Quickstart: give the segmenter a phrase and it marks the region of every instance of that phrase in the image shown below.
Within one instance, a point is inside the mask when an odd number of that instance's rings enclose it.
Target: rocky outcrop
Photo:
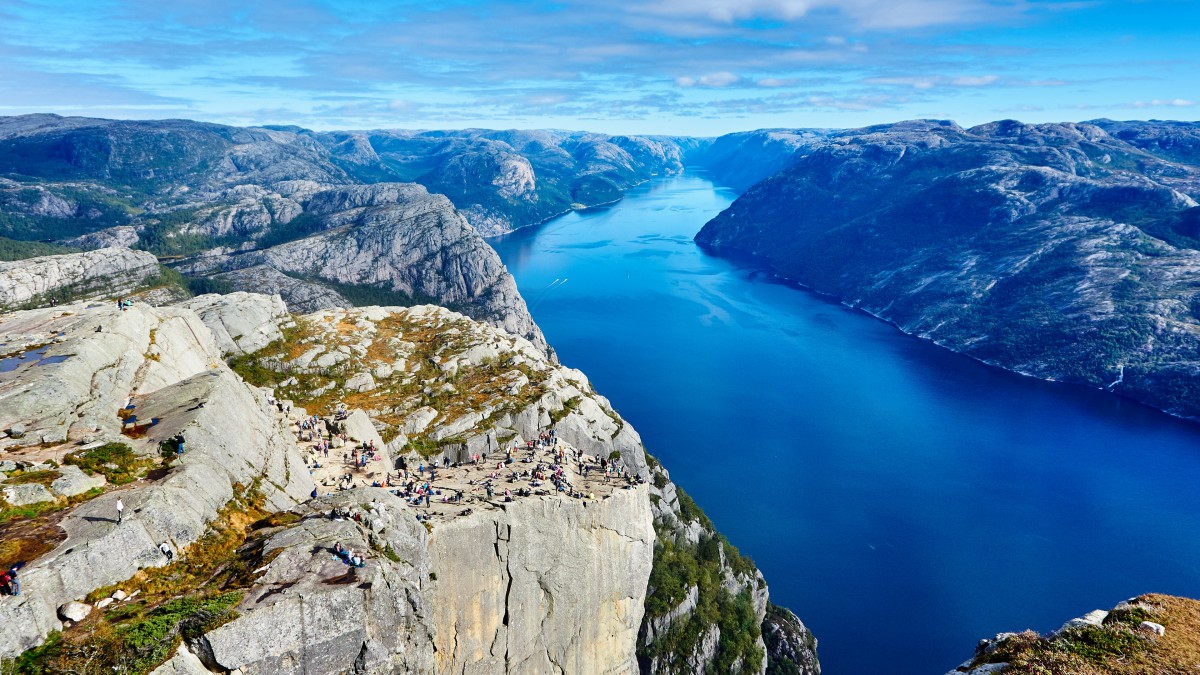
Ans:
[[[1200,417],[1200,392],[1193,383],[1200,370],[1200,300],[1194,284],[1200,265],[1200,165],[1192,164],[1186,142],[1170,153],[1164,136],[1189,137],[1170,123],[1109,124],[1122,139],[1093,124],[1026,125],[1007,120],[964,130],[951,122],[917,121],[831,134],[783,171],[755,185],[697,235],[697,243],[722,254],[750,259],[774,272],[895,323],[901,329],[990,363],[1033,376],[1106,388],[1183,416]]]
[[[304,518],[299,524],[268,535],[262,554],[269,561],[238,608],[240,618],[200,637],[190,645],[210,667],[223,671],[238,669],[244,674],[368,672],[434,673],[451,671],[435,669],[428,606],[420,591],[428,581],[430,562],[428,535],[403,501],[385,490],[365,488],[311,501],[296,510]],[[334,553],[335,543],[362,554],[389,549],[391,556],[373,555],[363,568],[350,567]],[[332,519],[327,515],[335,508],[369,514],[371,527],[363,527],[351,519]]]
[[[1143,673],[1187,673],[1200,667],[1200,600],[1157,594],[1147,594],[1121,602],[1110,611],[1095,610],[1082,617],[1067,622],[1063,627],[1044,635],[1028,630],[1018,633],[1007,632],[979,640],[973,657],[945,675],[996,675],[1013,672],[1111,673],[1115,675],[1139,675]]]
[[[121,248],[107,248],[82,253],[41,257],[12,262],[0,262],[0,308],[10,308],[58,295],[66,294],[76,298],[84,298],[104,294],[119,294],[131,291],[147,279],[160,273],[157,258],[149,253]]]
[[[130,248],[137,244],[139,237],[137,230],[132,226],[114,226],[65,240],[66,245],[88,250],[116,247]]]
[[[362,288],[356,295],[361,304],[404,305],[430,301],[456,308],[469,315],[530,339],[541,349],[546,349],[545,341],[528,312],[512,278],[497,255],[441,195],[431,195],[420,186],[409,184],[378,184],[315,193],[309,201],[310,212],[324,219],[324,232],[264,250],[224,256],[206,256],[181,267],[190,274],[216,274],[246,290],[263,290],[260,272],[238,275],[230,273],[250,268],[303,278],[304,286],[275,288],[294,311],[337,301],[319,294],[315,303],[310,285],[332,285],[334,291],[347,296]],[[292,291],[301,292],[293,301]]]
[[[639,636],[638,654],[641,673],[797,673],[820,675],[816,640],[800,620],[787,610],[770,604],[766,581],[750,560],[741,555],[717,530],[691,498],[670,481],[668,471],[654,460],[649,465],[654,526],[657,536],[654,565],[646,604],[647,610]]]
[[[16,312],[0,316],[6,349],[28,352],[28,346],[44,344],[37,359],[0,374],[0,428],[22,425],[30,432],[0,442],[0,452],[36,443],[61,461],[66,452],[85,453],[107,441],[126,443],[143,458],[159,458],[160,444],[183,432],[189,448],[154,479],[106,492],[75,507],[58,523],[66,538],[21,570],[25,593],[0,604],[0,653],[8,658],[39,643],[49,631],[61,628],[56,609],[67,602],[81,599],[94,589],[127,579],[141,568],[165,564],[157,546],[167,540],[179,549],[197,540],[217,513],[234,495],[235,485],[261,484],[265,500],[276,509],[288,509],[307,497],[313,483],[262,396],[247,387],[226,367],[207,327],[191,310],[137,306],[123,312],[108,303]],[[124,523],[117,524],[116,500],[125,502]],[[122,435],[122,429],[141,422],[136,435]]]
[[[766,649],[767,663],[766,675],[819,675],[821,671],[817,657],[817,640],[797,616],[788,609],[769,603],[763,625],[763,635]]]
[[[282,338],[279,326],[287,317],[287,307],[279,296],[239,292],[224,296],[214,295],[205,295],[184,302],[181,306],[196,312],[211,332],[217,347],[224,356],[258,351],[267,345]]]
[[[284,314],[279,298],[237,294],[199,297],[181,306],[119,310],[108,303],[12,313],[0,318],[5,348],[29,354],[16,369],[0,373],[0,428],[22,430],[0,442],[3,450],[42,453],[88,452],[108,441],[127,443],[147,462],[168,455],[158,469],[125,486],[114,486],[68,510],[59,522],[65,536],[22,570],[25,593],[1,606],[0,654],[12,656],[59,628],[70,642],[93,639],[60,622],[59,609],[74,601],[137,611],[133,595],[109,585],[128,582],[139,569],[167,564],[159,543],[183,556],[222,553],[220,589],[185,589],[194,603],[229,600],[223,620],[203,609],[178,626],[184,645],[163,640],[158,675],[205,672],[278,673],[389,672],[434,673],[548,672],[635,673],[652,664],[654,672],[763,672],[769,664],[761,630],[737,632],[767,616],[766,583],[646,454],[637,434],[577,371],[560,366],[527,339],[436,306],[330,309],[304,316]],[[680,549],[705,565],[706,576],[668,616],[658,612],[670,567]],[[315,450],[307,423],[317,419],[316,433],[328,430],[378,449],[370,466],[350,468]],[[799,664],[815,645],[796,620],[771,649]],[[429,479],[439,492],[424,502],[401,485]],[[680,626],[703,633],[698,647],[678,640]],[[563,483],[530,475],[554,464]],[[339,544],[363,558],[361,566],[335,552]],[[536,443],[551,426],[558,434],[553,447]],[[172,453],[178,433],[186,438],[186,453]],[[123,523],[115,524],[117,498],[125,503]],[[261,512],[246,506],[250,493],[262,500]],[[415,466],[439,468],[436,481]],[[220,360],[235,355],[236,375]],[[367,376],[375,387],[347,386]],[[717,606],[733,623],[711,614]]]

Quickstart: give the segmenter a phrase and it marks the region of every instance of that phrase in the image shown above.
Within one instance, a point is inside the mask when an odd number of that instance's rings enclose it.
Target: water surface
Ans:
[[[1111,395],[1007,374],[902,334],[883,322],[698,251],[691,237],[734,198],[696,173],[643,185],[614,206],[577,213],[493,241],[563,363],[583,370],[728,537],[764,571],[775,602],[792,608],[816,633],[826,674],[942,674],[969,656],[979,637],[1029,627],[1044,632],[1075,616],[1150,590],[1200,597],[1200,427]]]

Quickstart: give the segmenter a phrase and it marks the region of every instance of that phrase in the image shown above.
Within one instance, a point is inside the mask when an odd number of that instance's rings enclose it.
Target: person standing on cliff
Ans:
[[[118,524],[121,524],[123,521],[123,517],[124,505],[122,499],[119,497],[116,502],[116,508],[118,516]]]

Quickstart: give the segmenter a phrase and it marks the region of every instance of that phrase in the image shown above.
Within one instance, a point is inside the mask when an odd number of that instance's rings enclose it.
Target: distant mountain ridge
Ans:
[[[357,304],[438,302],[546,345],[506,269],[480,235],[499,234],[539,222],[571,209],[615,201],[626,189],[657,175],[681,172],[684,147],[670,139],[549,131],[312,132],[298,127],[242,128],[184,120],[126,121],[40,115],[0,118],[0,238],[58,242],[85,249],[119,246],[143,248],[190,274],[214,275],[214,288],[279,292],[296,312]]]
[[[1028,125],[1009,120],[964,129],[951,122],[922,120],[830,133],[825,138],[798,148],[786,168],[754,185],[696,236],[697,243],[718,253],[742,258],[892,322],[905,331],[1002,367],[1036,376],[1107,388],[1183,416],[1200,417],[1200,134],[1200,123],[1095,121],[1090,123]]]

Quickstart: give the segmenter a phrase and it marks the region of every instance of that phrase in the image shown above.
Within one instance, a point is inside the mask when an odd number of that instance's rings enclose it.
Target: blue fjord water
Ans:
[[[1070,618],[1150,590],[1200,597],[1200,426],[1102,392],[1033,380],[994,369],[900,333],[888,324],[700,252],[691,237],[735,196],[696,173],[649,182],[613,206],[575,213],[492,241],[515,278],[534,316],[566,365],[583,369],[718,526],[767,575],[773,600],[794,610],[815,632],[826,674],[942,674],[969,656],[978,638],[1013,629],[1050,630]]]

